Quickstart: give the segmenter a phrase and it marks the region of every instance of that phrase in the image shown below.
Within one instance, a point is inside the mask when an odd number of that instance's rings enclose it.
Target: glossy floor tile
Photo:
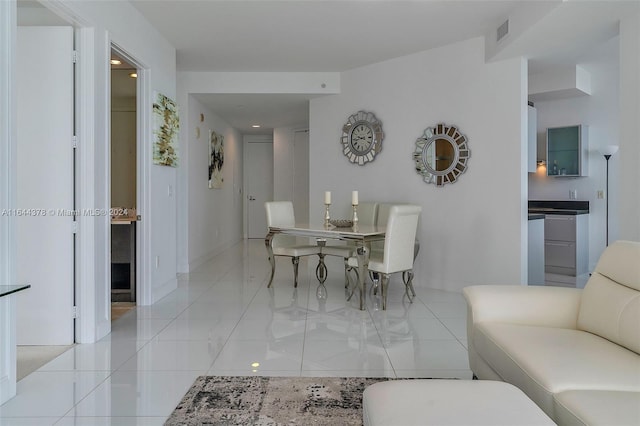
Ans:
[[[420,378],[471,378],[466,351],[466,305],[461,294],[416,287],[417,296],[412,304],[408,302],[401,282],[392,280],[389,290],[387,311],[381,311],[379,297],[368,291],[365,311],[359,311],[357,295],[347,302],[341,265],[331,269],[324,287],[316,282],[314,258],[300,261],[299,288],[293,289],[291,262],[278,260],[273,286],[266,288],[270,270],[262,240],[252,240],[232,247],[186,276],[179,276],[179,288],[152,306],[138,306],[113,322],[111,333],[96,343],[76,345],[18,383],[18,395],[0,407],[0,426],[81,425],[162,425],[198,375],[328,376]]]

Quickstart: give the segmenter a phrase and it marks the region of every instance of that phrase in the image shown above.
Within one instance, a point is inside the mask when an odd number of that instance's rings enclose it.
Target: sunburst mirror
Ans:
[[[456,126],[440,123],[432,127],[427,127],[422,135],[416,140],[413,155],[417,172],[426,183],[430,183],[440,187],[448,183],[454,183],[462,173],[466,171],[470,152],[467,138]]]

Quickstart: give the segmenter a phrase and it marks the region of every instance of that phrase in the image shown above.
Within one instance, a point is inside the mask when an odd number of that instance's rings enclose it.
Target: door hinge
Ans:
[[[72,318],[75,319],[79,317],[79,311],[77,306],[73,306],[72,309]]]
[[[77,234],[78,232],[78,222],[74,220],[72,223],[72,232],[73,234]]]
[[[72,148],[76,149],[78,146],[78,137],[74,135],[72,138]]]
[[[73,52],[72,50],[72,61],[74,64],[78,62],[78,51],[74,50]]]

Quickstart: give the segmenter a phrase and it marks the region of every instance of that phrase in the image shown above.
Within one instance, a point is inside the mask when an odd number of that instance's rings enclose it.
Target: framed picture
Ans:
[[[153,163],[165,166],[178,167],[178,162],[177,144],[179,129],[179,118],[176,102],[160,93],[155,92],[155,100],[153,104],[153,133],[154,137],[153,148]]]
[[[223,144],[224,140],[224,136],[219,134],[211,130],[209,132],[209,156],[208,179],[208,184],[210,189],[217,189],[222,188],[223,180],[224,149]]]

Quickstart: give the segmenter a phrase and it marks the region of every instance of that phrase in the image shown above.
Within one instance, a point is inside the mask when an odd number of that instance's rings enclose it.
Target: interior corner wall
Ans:
[[[342,94],[312,99],[310,113],[310,209],[312,222],[321,222],[323,194],[325,190],[333,191],[332,217],[348,217],[351,191],[358,189],[361,201],[403,202],[421,205],[423,209],[418,232],[421,248],[415,263],[416,285],[453,291],[475,284],[522,284],[526,273],[526,234],[522,231],[526,226],[526,177],[522,164],[526,119],[526,61],[520,58],[484,63],[484,39],[477,38],[372,65],[342,73]],[[416,172],[412,156],[416,140],[426,128],[442,122],[455,125],[468,137],[471,154],[466,172],[458,177],[458,182],[440,187],[425,183]],[[350,163],[343,154],[340,143],[341,130],[348,117],[359,110],[373,111],[382,122],[385,135],[381,152],[374,161],[363,166]]]
[[[605,190],[606,176],[606,161],[598,151],[606,145],[620,144],[619,37],[615,38],[593,47],[579,65],[591,75],[592,95],[536,102],[538,155],[539,159],[546,159],[546,128],[583,124],[588,125],[588,176],[577,178],[556,178],[546,176],[542,167],[537,173],[529,175],[529,197],[533,200],[569,200],[570,190],[577,190],[578,200],[590,201],[589,226],[589,270],[593,270],[606,244],[606,199],[597,199],[597,190]],[[621,155],[617,154],[611,157],[609,164],[609,227],[610,241],[615,240],[619,234],[619,202],[624,191],[620,184],[620,169]]]
[[[618,155],[620,167],[620,199],[617,217],[619,221],[619,238],[629,240],[640,241],[640,176],[640,123],[640,61],[640,3],[636,7],[636,13],[626,16],[620,23],[620,150]]]
[[[186,162],[188,179],[187,220],[188,272],[209,260],[225,249],[237,243],[242,239],[243,220],[242,175],[243,142],[241,134],[191,95],[189,96],[186,120],[189,131],[185,133],[185,143],[188,144]],[[208,188],[209,131],[213,131],[224,136],[223,186],[217,190]]]

